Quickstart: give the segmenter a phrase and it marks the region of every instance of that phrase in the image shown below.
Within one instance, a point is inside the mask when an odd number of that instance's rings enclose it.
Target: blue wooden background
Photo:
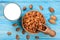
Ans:
[[[12,0],[14,1],[10,0],[0,0],[0,40],[16,40],[16,35],[17,33],[20,37],[20,40],[26,40],[26,35],[29,34],[30,36],[30,40],[36,40],[35,37],[35,36],[39,36],[40,37],[39,40],[60,40],[60,0],[34,0],[36,1],[32,0],[34,1],[30,0],[31,1],[27,0]],[[56,36],[55,37],[51,37],[48,35],[42,34],[44,33],[33,34],[25,33],[24,35],[21,33],[23,28],[22,28],[21,24],[21,20],[22,16],[24,16],[25,13],[29,11],[30,11],[29,6],[31,3],[33,6],[33,10],[36,10],[42,13],[44,16],[46,20],[46,25],[48,25],[51,29],[56,31]],[[8,20],[5,18],[3,12],[4,14],[3,10],[4,12],[4,7],[8,4],[12,2],[18,4],[21,8],[22,12],[21,17],[19,20],[13,21]],[[57,24],[53,24],[55,25],[49,23],[48,20],[50,19],[50,15],[52,15],[52,13],[50,13],[49,11],[49,7],[51,7],[55,9],[55,12],[53,13],[57,18],[56,23]],[[19,24],[18,25],[17,27],[14,27],[11,25],[15,23]],[[25,10],[24,12],[22,9],[25,5],[27,8],[26,12]],[[20,27],[21,28],[19,32],[14,31],[17,29],[15,28],[17,28]],[[40,10],[39,7],[40,5],[43,6],[44,10]],[[8,36],[7,33],[8,32],[10,32],[8,31],[12,32],[12,35]]]

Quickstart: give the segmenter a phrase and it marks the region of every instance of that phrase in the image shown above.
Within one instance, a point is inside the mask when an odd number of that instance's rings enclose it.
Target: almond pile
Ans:
[[[25,29],[29,32],[34,33],[38,33],[40,31],[36,30],[39,28],[42,29],[42,27],[40,23],[41,23],[45,24],[45,20],[44,17],[40,12],[36,11],[31,11],[27,13],[26,14],[23,18],[22,20],[23,20],[22,24]]]

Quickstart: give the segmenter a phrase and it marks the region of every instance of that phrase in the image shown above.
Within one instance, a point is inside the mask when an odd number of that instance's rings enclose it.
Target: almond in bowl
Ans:
[[[40,32],[40,31],[36,29],[40,28],[42,29],[42,25],[41,27],[40,23],[45,24],[46,23],[45,20],[44,16],[39,12],[37,11],[30,11],[26,13],[22,19],[22,25],[25,30],[26,31],[30,33],[36,33]]]

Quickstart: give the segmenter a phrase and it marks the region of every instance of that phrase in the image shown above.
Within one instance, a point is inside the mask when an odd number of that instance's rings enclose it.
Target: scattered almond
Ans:
[[[13,24],[13,26],[17,26],[19,24],[14,23],[16,24]]]
[[[23,10],[26,10],[26,6],[25,7],[24,5]]]
[[[33,6],[32,7],[32,3],[29,7],[31,10]]]
[[[24,33],[26,32],[23,28],[22,33],[22,34],[26,34]]]
[[[54,20],[58,19],[55,17],[57,16],[51,16],[50,18]]]
[[[53,8],[49,8],[50,13],[51,12],[54,12],[54,9]]]
[[[8,35],[11,35],[11,32],[7,32]]]
[[[44,7],[40,6],[40,9],[43,10],[43,8]]]
[[[16,28],[16,31],[20,31],[20,28]]]
[[[26,39],[29,39],[30,37],[30,35],[26,35]]]
[[[51,19],[49,21],[51,24],[55,24],[56,23],[55,20]]]
[[[16,39],[19,39],[19,35],[16,35]]]

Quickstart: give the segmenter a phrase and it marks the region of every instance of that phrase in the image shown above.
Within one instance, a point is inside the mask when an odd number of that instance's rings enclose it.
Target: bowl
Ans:
[[[25,26],[24,26],[25,17],[26,17],[26,15],[28,15],[28,17],[30,17],[29,15],[33,15],[32,13],[34,12],[36,12],[37,14],[40,13],[39,15],[40,15],[39,17],[42,16],[42,17],[40,18],[41,21],[40,22],[42,22],[42,24],[46,24],[46,21],[42,13],[39,12],[40,11],[32,10],[28,12],[22,17],[22,26],[25,31],[32,34],[36,34],[36,33],[39,33],[40,31],[37,32],[31,32],[31,31],[29,31],[25,28]],[[44,20],[41,19],[43,18]],[[34,19],[36,19],[33,17]],[[29,14],[29,13],[31,13]],[[35,14],[34,15],[35,15]],[[27,21],[27,20],[26,20]],[[29,23],[29,22],[28,22]]]

